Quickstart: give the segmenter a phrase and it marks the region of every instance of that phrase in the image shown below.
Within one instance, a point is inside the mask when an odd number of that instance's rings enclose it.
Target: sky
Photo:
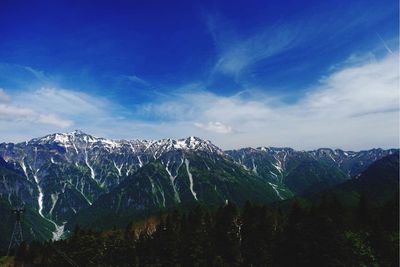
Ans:
[[[290,147],[307,150],[326,147],[356,150],[399,147],[399,8],[397,0],[299,1],[115,1],[36,1],[0,0],[0,142],[19,142],[57,132],[68,132],[78,129],[96,136],[117,139],[146,139],[181,138],[194,135],[209,140],[224,149],[265,146]]]

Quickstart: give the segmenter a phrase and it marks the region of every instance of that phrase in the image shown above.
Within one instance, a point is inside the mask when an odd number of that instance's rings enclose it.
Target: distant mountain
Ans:
[[[50,223],[54,237],[59,237],[66,223],[77,222],[91,224],[90,220],[99,220],[111,212],[121,211],[132,214],[151,209],[164,209],[177,205],[181,206],[195,202],[201,202],[207,204],[217,204],[228,200],[240,203],[248,199],[258,202],[272,202],[288,198],[294,195],[320,191],[357,176],[373,162],[385,156],[399,152],[395,149],[389,150],[376,149],[358,152],[326,149],[320,149],[313,151],[298,151],[288,148],[269,148],[265,147],[223,151],[209,141],[194,137],[182,139],[142,140],[113,140],[95,137],[80,131],[68,133],[58,133],[20,143],[0,143],[0,165],[2,172],[0,176],[0,194],[2,199],[12,205],[17,201],[31,207],[45,222]],[[84,216],[85,212],[94,216]]]
[[[400,164],[399,159],[399,154],[392,154],[380,159],[373,163],[355,179],[353,179],[342,184],[335,186],[325,193],[333,194],[344,202],[354,206],[358,201],[362,194],[371,202],[371,204],[379,206],[384,204],[391,199],[398,199],[399,189],[399,168]]]
[[[306,206],[310,206],[314,203],[321,203],[322,200],[333,200],[338,201],[344,206],[348,208],[356,208],[359,204],[361,197],[363,197],[371,207],[381,207],[385,205],[392,205],[392,202],[398,202],[399,194],[399,168],[400,164],[399,159],[399,152],[385,156],[369,165],[362,173],[351,179],[322,191],[306,194],[292,198],[276,204],[285,210],[291,207],[294,201],[298,201]]]
[[[275,185],[278,191],[290,191],[295,194],[302,194],[321,191],[339,183],[357,176],[369,166],[373,162],[385,156],[397,153],[399,149],[391,149],[387,150],[379,149],[373,149],[365,151],[356,152],[352,151],[334,150],[326,148],[310,151],[296,151],[290,148],[258,147],[260,148],[245,148],[237,150],[225,151],[233,160],[247,169],[264,178]]]

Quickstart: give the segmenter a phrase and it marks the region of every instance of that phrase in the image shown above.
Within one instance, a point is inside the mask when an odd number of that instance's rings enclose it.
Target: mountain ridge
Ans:
[[[147,175],[144,188],[136,187],[132,192],[139,192],[147,199],[136,199],[136,203],[152,203],[149,207],[161,207],[163,202],[179,204],[182,196],[185,202],[212,199],[223,201],[227,199],[239,201],[257,196],[258,201],[278,201],[302,193],[319,191],[357,176],[374,161],[387,155],[395,153],[397,149],[386,150],[376,149],[356,152],[323,148],[311,151],[298,151],[291,148],[261,147],[224,151],[209,141],[192,136],[180,139],[140,140],[114,140],[93,136],[78,130],[68,133],[56,133],[18,143],[0,143],[0,156],[3,167],[12,168],[17,175],[13,182],[0,181],[0,194],[6,199],[15,199],[10,196],[18,194],[21,183],[29,185],[29,190],[25,190],[22,201],[29,204],[44,219],[53,223],[55,227],[53,235],[82,210],[89,208],[100,198],[116,189],[130,177],[137,177],[135,173],[156,161],[161,176],[156,180]],[[265,196],[260,196],[261,192],[265,192]]]
[[[375,147],[367,149],[355,150],[338,148],[324,147],[317,148],[313,149],[295,149],[290,147],[264,146],[258,146],[254,147],[248,146],[236,148],[224,149],[219,148],[218,146],[213,144],[213,142],[207,139],[203,139],[199,137],[192,135],[185,138],[173,138],[151,139],[141,139],[137,138],[129,139],[119,139],[99,137],[85,132],[77,129],[70,132],[59,132],[50,134],[40,137],[32,138],[28,140],[19,142],[1,142],[0,145],[14,144],[14,145],[32,142],[35,141],[35,142],[40,141],[49,140],[51,136],[59,136],[55,139],[61,142],[62,137],[75,136],[79,135],[86,136],[99,141],[100,142],[102,141],[107,144],[118,144],[116,143],[142,142],[145,144],[151,143],[153,144],[159,141],[179,141],[186,140],[192,138],[203,141],[207,143],[210,143],[217,147],[222,151],[233,151],[249,149],[267,151],[276,151],[291,150],[301,152],[308,152],[328,150],[337,152],[356,153],[367,151],[376,150],[399,150],[400,148],[387,148]]]

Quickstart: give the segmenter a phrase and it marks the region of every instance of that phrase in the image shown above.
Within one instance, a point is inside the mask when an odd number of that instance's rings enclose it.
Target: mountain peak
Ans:
[[[156,154],[160,154],[160,152],[167,152],[173,150],[184,150],[201,151],[220,154],[223,154],[223,151],[219,148],[211,143],[210,141],[206,140],[194,136],[190,136],[186,138],[176,139],[171,139],[171,138],[156,140],[141,140],[129,141],[132,145],[132,142],[138,145],[145,145],[145,151],[152,151]]]
[[[176,143],[175,148],[187,149],[191,150],[189,149],[197,150],[197,149],[206,151],[211,152],[223,153],[221,149],[214,145],[208,140],[204,140],[200,138],[194,136],[190,136],[185,139],[180,139],[176,140]]]
[[[75,131],[64,133],[56,133],[47,135],[43,137],[32,139],[26,144],[56,145],[64,147],[67,151],[71,148],[74,151],[83,150],[83,151],[93,147],[100,148],[104,148],[110,151],[114,150],[118,153],[125,153],[121,149],[131,149],[141,151],[147,151],[155,155],[173,150],[201,151],[211,153],[223,154],[224,152],[218,147],[213,144],[208,140],[204,140],[198,137],[194,136],[179,139],[175,139],[143,140],[136,139],[134,140],[115,140],[92,136],[80,130],[73,130]]]
[[[57,144],[62,146],[66,148],[72,147],[74,148],[83,146],[87,148],[89,144],[99,144],[103,145],[108,148],[114,148],[120,146],[120,142],[109,139],[101,138],[96,137],[79,130],[75,130],[67,133],[56,133],[47,135],[43,137],[32,139],[27,143],[33,144],[37,143],[38,144]]]

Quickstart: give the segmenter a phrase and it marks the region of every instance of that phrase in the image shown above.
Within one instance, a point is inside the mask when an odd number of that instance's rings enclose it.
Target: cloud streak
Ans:
[[[380,8],[370,5],[360,13],[359,7],[343,5],[336,5],[333,9],[317,12],[309,8],[302,10],[303,16],[288,18],[284,20],[278,20],[273,23],[244,28],[239,24],[234,24],[235,20],[230,20],[218,13],[204,13],[205,23],[212,38],[217,52],[215,62],[211,72],[211,76],[218,74],[233,76],[237,82],[243,82],[244,77],[251,78],[252,71],[261,71],[256,67],[281,62],[295,62],[306,66],[309,62],[298,63],[297,59],[301,53],[315,55],[327,50],[336,55],[335,48],[344,50],[352,45],[349,41],[356,32],[374,25],[394,14],[390,8]],[[379,40],[383,45],[388,53],[393,54],[392,50],[378,33]],[[284,59],[275,58],[281,55]],[[301,66],[294,66],[300,69]]]
[[[73,125],[73,120],[65,119],[53,113],[49,113],[49,109],[47,112],[41,112],[28,107],[28,105],[22,105],[14,102],[11,97],[6,93],[4,89],[0,89],[0,120],[7,121],[24,121],[32,123],[45,124],[63,128],[69,127]]]
[[[249,145],[254,146],[267,145],[290,146],[301,149],[315,148],[320,146],[341,147],[349,149],[359,149],[379,146],[386,147],[398,146],[399,93],[398,89],[399,77],[398,55],[388,54],[385,58],[365,61],[356,65],[346,66],[336,70],[328,76],[321,79],[317,85],[308,89],[306,94],[295,103],[287,104],[276,96],[250,90],[244,94],[237,94],[230,96],[221,96],[205,91],[200,91],[175,94],[159,102],[146,106],[146,110],[153,116],[171,120],[172,128],[164,127],[164,132],[180,131],[175,126],[179,125],[183,131],[187,131],[188,125],[192,121],[198,129],[199,134],[213,140],[218,144],[226,148],[239,147]]]
[[[145,80],[141,78],[136,75],[132,75],[128,76],[124,76],[128,81],[144,86],[150,86],[149,82],[148,82]]]
[[[226,125],[220,122],[213,122],[211,121],[206,124],[200,123],[194,123],[195,126],[201,129],[203,129],[212,132],[225,134],[232,133],[232,127],[228,125]]]
[[[21,141],[26,138],[30,138],[36,135],[42,135],[49,132],[70,130],[73,127],[80,128],[95,122],[88,119],[92,116],[96,120],[107,113],[100,108],[107,106],[107,101],[100,98],[92,97],[86,94],[63,89],[47,88],[42,88],[35,90],[19,91],[11,95],[6,94],[5,90],[0,91],[1,99],[7,98],[7,102],[0,103],[0,129],[6,136],[8,132],[12,135],[9,141]]]
[[[288,27],[288,25],[280,25],[264,28],[260,31],[247,36],[240,36],[222,26],[221,18],[209,16],[207,21],[207,25],[212,36],[216,47],[218,51],[218,55],[217,60],[212,70],[213,73],[219,73],[231,75],[236,77],[242,73],[246,69],[251,67],[261,60],[267,59],[293,47],[301,41],[297,32],[297,27]]]
[[[399,104],[400,98],[398,89],[399,77],[398,55],[388,53],[386,57],[373,59],[365,56],[363,61],[349,61],[338,68],[333,69],[331,74],[323,78],[294,103],[287,103],[278,95],[271,95],[261,91],[249,90],[226,96],[222,96],[203,89],[202,84],[190,85],[183,89],[160,95],[148,103],[140,104],[129,110],[103,97],[59,88],[45,88],[17,92],[9,96],[5,90],[0,91],[3,100],[0,104],[0,130],[3,134],[4,141],[21,141],[53,132],[70,130],[74,127],[96,135],[119,139],[180,137],[195,135],[212,141],[217,145],[227,149],[248,146],[289,146],[299,149],[313,149],[319,147],[329,147],[359,150],[374,147],[398,147],[399,125]]]

